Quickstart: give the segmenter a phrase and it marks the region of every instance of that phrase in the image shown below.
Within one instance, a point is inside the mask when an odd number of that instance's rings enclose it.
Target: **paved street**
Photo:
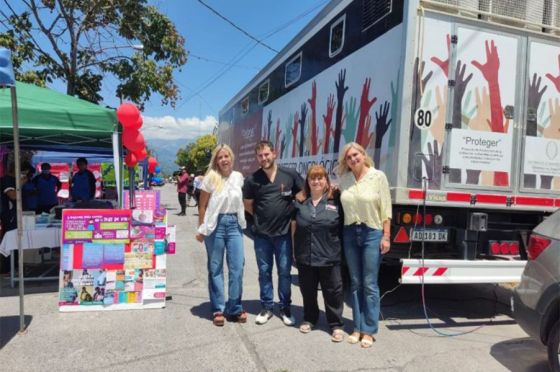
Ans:
[[[29,284],[29,294],[24,297],[28,330],[23,336],[17,333],[19,324],[17,291],[9,289],[8,280],[2,279],[0,297],[0,371],[93,371],[100,370],[123,371],[139,370],[154,371],[214,370],[219,371],[309,371],[341,370],[423,371],[434,370],[467,371],[546,371],[546,351],[523,332],[509,316],[509,297],[507,288],[489,286],[437,286],[426,288],[427,309],[432,325],[445,334],[467,333],[456,337],[440,336],[430,329],[424,316],[419,286],[402,286],[384,297],[382,303],[383,318],[376,343],[368,351],[347,343],[331,343],[323,312],[319,328],[306,335],[300,334],[296,328],[284,326],[277,315],[266,325],[258,326],[253,321],[259,310],[257,271],[251,239],[245,238],[246,256],[243,303],[250,316],[246,325],[227,323],[222,329],[212,325],[206,285],[206,261],[204,247],[194,239],[197,217],[194,208],[189,208],[186,218],[177,216],[177,201],[173,186],[162,187],[162,201],[171,213],[170,222],[178,225],[177,255],[168,257],[168,293],[172,298],[164,309],[154,310],[77,313],[58,313],[56,287],[53,283]],[[295,316],[301,321],[302,301],[295,268],[293,274],[293,299]],[[396,286],[394,270],[383,270],[383,291]],[[346,332],[351,331],[351,309],[345,306]]]

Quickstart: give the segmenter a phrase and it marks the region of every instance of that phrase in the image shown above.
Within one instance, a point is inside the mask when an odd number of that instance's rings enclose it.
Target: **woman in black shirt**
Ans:
[[[343,291],[341,271],[341,250],[340,231],[342,220],[340,203],[328,197],[330,186],[328,175],[324,167],[317,165],[309,167],[305,184],[306,200],[302,203],[294,202],[295,209],[292,224],[292,233],[294,237],[294,250],[304,307],[304,321],[299,328],[300,332],[307,333],[313,329],[319,317],[319,311],[317,299],[318,284],[320,283],[324,298],[327,321],[332,331],[331,340],[336,343],[344,340],[342,312],[343,308]]]

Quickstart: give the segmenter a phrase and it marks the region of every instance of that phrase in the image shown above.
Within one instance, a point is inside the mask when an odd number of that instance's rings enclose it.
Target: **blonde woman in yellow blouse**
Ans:
[[[383,172],[374,168],[372,159],[367,155],[363,147],[353,142],[345,145],[340,153],[339,166],[341,199],[344,214],[343,244],[346,261],[350,272],[354,331],[348,338],[348,342],[353,344],[360,342],[363,348],[370,348],[374,341],[373,335],[378,332],[380,301],[378,282],[378,276],[381,259],[381,255],[387,253],[390,248],[390,220],[392,216],[390,193],[387,178]]]

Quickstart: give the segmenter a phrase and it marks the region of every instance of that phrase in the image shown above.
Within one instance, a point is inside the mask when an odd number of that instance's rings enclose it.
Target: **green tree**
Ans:
[[[173,78],[173,72],[187,62],[187,53],[184,46],[184,39],[177,31],[174,24],[154,6],[148,6],[146,0],[1,0],[5,6],[0,6],[0,45],[12,50],[14,68],[17,80],[34,83],[41,86],[58,79],[65,81],[68,94],[97,103],[102,100],[100,93],[104,79],[111,74],[118,82],[115,91],[116,97],[132,101],[142,107],[154,92],[162,95],[162,103],[174,106],[179,98],[179,90]]]
[[[188,145],[183,149],[179,149],[177,153],[176,162],[179,166],[185,166],[190,173],[204,173],[207,169],[212,150],[217,146],[217,137],[213,134],[209,134],[200,137],[194,142]]]

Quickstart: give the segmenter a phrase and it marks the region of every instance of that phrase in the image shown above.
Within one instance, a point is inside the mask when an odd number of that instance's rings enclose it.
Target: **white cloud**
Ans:
[[[155,117],[143,116],[143,123],[141,131],[147,142],[157,139],[170,140],[176,140],[183,139],[189,142],[200,136],[212,133],[213,129],[217,124],[217,119],[213,116],[208,116],[203,119],[197,117],[185,118],[178,118],[171,116]]]

